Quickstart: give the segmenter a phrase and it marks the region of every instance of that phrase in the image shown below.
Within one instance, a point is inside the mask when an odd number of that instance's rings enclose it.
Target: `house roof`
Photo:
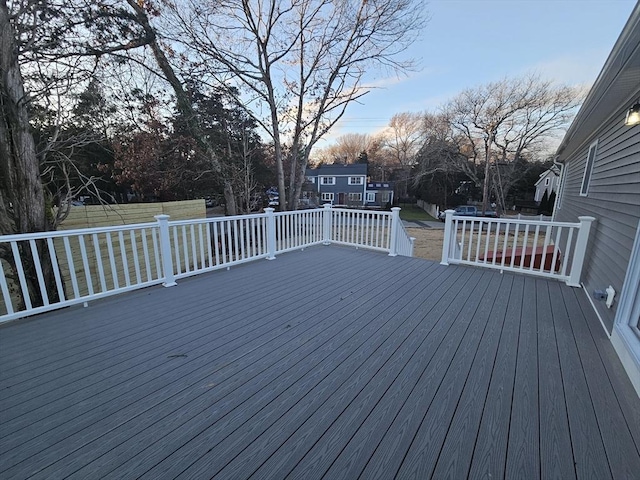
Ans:
[[[544,172],[539,175],[539,179],[535,184],[535,186],[537,186],[546,178],[551,174],[552,174],[557,177],[559,176],[560,172],[559,173],[559,168],[554,165],[549,169],[545,170]]]
[[[313,169],[309,168],[306,171],[306,176],[335,175],[367,175],[367,164],[332,164],[330,165],[322,165],[319,167]]]
[[[620,107],[626,104],[630,107],[637,101],[640,93],[640,3],[637,3],[601,71],[557,150],[560,162],[564,160],[590,140],[590,135],[619,111]]]

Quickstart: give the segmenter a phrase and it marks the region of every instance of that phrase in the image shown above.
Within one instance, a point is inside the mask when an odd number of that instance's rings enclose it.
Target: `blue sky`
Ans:
[[[635,5],[635,0],[433,0],[426,6],[431,18],[420,39],[406,55],[420,59],[421,69],[404,77],[376,78],[375,83],[386,86],[369,92],[359,103],[350,105],[343,119],[318,146],[328,145],[333,138],[345,133],[374,133],[384,128],[393,114],[408,111],[436,110],[438,106],[464,89],[504,78],[536,72],[546,79],[573,85],[581,84],[591,86],[596,78]]]

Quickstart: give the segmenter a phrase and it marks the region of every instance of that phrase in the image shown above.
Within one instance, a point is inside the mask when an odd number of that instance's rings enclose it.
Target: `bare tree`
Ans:
[[[383,135],[385,148],[394,166],[396,186],[396,190],[399,197],[406,197],[408,194],[408,184],[410,180],[412,167],[415,163],[417,154],[423,141],[422,122],[423,114],[412,112],[397,113],[393,115],[386,130]]]
[[[322,149],[314,150],[313,154],[314,158],[322,158],[324,163],[355,163],[358,159],[364,153],[368,154],[373,144],[373,138],[369,134],[349,133],[337,137],[334,143]]]
[[[483,196],[483,212],[488,208],[492,176],[498,182],[494,187],[499,199],[503,199],[509,185],[500,180],[500,164],[515,162],[523,156],[534,157],[546,142],[554,138],[562,129],[566,127],[581,99],[580,91],[570,86],[556,86],[551,82],[542,80],[538,75],[530,75],[522,78],[506,79],[464,91],[445,106],[445,111],[453,128],[461,138],[460,149],[474,165],[484,161]],[[457,163],[475,181],[479,182],[480,178],[474,178],[467,162]],[[491,175],[492,165],[495,169],[495,174]]]
[[[311,149],[341,117],[349,104],[368,93],[364,83],[365,74],[370,68],[385,67],[400,73],[413,64],[398,57],[413,41],[424,24],[422,1],[400,0],[366,0],[361,2],[320,0],[273,0],[269,1],[233,0],[221,3],[189,0],[189,8],[173,3],[173,11],[179,25],[186,55],[198,59],[202,72],[220,81],[232,78],[243,90],[242,99],[248,104],[256,120],[273,141],[281,208],[296,209]],[[286,189],[287,172],[290,183]]]
[[[405,167],[413,165],[415,161],[415,156],[419,150],[423,141],[423,114],[414,112],[405,112],[395,114],[392,116],[385,134],[385,146],[388,148],[397,164]]]

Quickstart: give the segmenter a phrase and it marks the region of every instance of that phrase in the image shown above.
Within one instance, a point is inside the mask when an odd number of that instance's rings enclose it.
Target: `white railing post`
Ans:
[[[328,245],[331,243],[332,225],[332,209],[331,211],[332,205],[330,204],[324,204],[323,217],[323,245]]]
[[[452,217],[456,210],[445,210],[445,225],[443,246],[441,262],[439,263],[442,265],[449,265],[449,257],[451,250],[452,241],[454,240],[455,232],[453,232],[453,222]]]
[[[412,257],[413,257],[414,251],[414,245],[416,238],[414,237],[409,237],[410,245],[410,249],[409,256]]]
[[[174,275],[173,264],[173,260],[171,250],[171,246],[168,221],[171,216],[162,214],[153,217],[157,220],[159,227],[160,251],[161,254],[162,270],[164,279],[163,286],[168,287],[177,285]]]
[[[391,221],[390,244],[390,249],[389,256],[397,256],[398,254],[397,250],[398,240],[398,236],[401,229],[399,228],[400,216],[399,218],[400,207],[392,207],[391,212]]]
[[[590,231],[592,224],[596,219],[590,216],[582,216],[578,217],[580,225],[575,247],[571,268],[570,276],[566,283],[569,286],[576,287],[580,286],[581,275],[586,254],[586,250],[589,238]]]
[[[267,232],[267,260],[274,260],[276,251],[276,226],[274,212],[274,208],[265,208]]]

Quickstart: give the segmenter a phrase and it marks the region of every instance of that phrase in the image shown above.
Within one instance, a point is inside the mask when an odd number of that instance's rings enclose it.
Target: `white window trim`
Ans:
[[[323,201],[329,201],[333,202],[334,198],[334,193],[330,192],[323,192],[321,197]]]
[[[352,201],[362,201],[362,193],[360,192],[350,192],[348,195],[349,200]]]
[[[363,185],[364,183],[364,177],[360,176],[349,176],[348,179],[348,184],[351,185]],[[358,180],[354,182],[353,180]]]
[[[375,192],[367,192],[366,195],[366,201],[369,202],[375,202]]]
[[[597,155],[597,151],[598,139],[589,146],[589,149],[587,155],[583,177],[580,189],[580,196],[588,196],[589,188]]]
[[[638,394],[640,395],[640,338],[637,334],[638,324],[638,314],[640,310],[640,224],[639,221],[624,281],[619,297],[611,340]]]
[[[320,184],[323,185],[334,185],[336,184],[336,180],[335,176],[324,176],[320,177]]]

